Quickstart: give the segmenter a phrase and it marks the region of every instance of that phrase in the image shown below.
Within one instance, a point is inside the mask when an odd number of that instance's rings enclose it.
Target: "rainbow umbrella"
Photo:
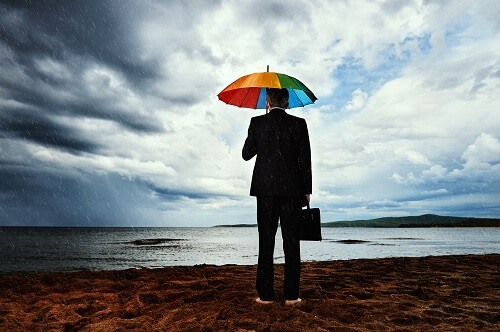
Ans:
[[[308,89],[302,82],[295,78],[284,74],[273,72],[269,72],[269,66],[268,71],[255,73],[241,77],[229,85],[218,94],[218,98],[227,104],[245,108],[262,109],[266,109],[266,88],[286,88],[289,93],[289,108],[302,107],[314,103],[317,99],[311,90]]]

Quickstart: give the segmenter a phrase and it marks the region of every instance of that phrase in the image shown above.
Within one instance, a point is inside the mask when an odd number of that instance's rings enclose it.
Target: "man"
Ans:
[[[253,172],[250,195],[257,197],[257,220],[259,236],[259,251],[256,284],[257,291],[259,296],[256,301],[263,304],[269,304],[275,301],[273,256],[277,229],[279,220],[281,228],[285,258],[285,268],[283,290],[286,305],[290,306],[302,301],[299,297],[300,271],[300,246],[299,231],[297,223],[293,216],[295,211],[300,209],[309,202],[312,189],[311,160],[310,146],[307,126],[304,119],[287,114],[285,110],[288,106],[289,95],[287,89],[267,89],[267,107],[270,113],[252,118],[242,153],[243,160],[249,160],[257,155]]]

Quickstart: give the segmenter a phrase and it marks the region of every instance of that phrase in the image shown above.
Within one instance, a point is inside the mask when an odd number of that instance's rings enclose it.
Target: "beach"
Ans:
[[[346,260],[302,263],[301,304],[294,307],[284,307],[281,289],[284,265],[276,265],[275,284],[279,299],[271,305],[262,305],[254,302],[256,295],[254,287],[256,265],[200,265],[188,267],[169,267],[154,269],[132,269],[112,271],[34,272],[0,274],[0,331],[7,331],[500,331],[500,255],[468,255]]]

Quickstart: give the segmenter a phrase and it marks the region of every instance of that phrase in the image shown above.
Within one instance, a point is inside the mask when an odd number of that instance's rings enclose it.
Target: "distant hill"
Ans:
[[[426,214],[418,216],[394,217],[388,217],[366,220],[344,221],[322,223],[322,227],[367,227],[390,228],[412,228],[435,227],[500,227],[500,219],[490,218],[478,218],[464,217],[442,216],[431,214]],[[223,228],[228,227],[257,227],[257,224],[235,224],[231,225],[217,225],[212,227],[219,227]]]
[[[427,214],[419,216],[393,217],[387,217],[368,220],[343,221],[322,223],[322,227],[369,227],[392,228],[408,228],[412,227],[416,228],[423,227],[500,227],[500,219],[486,218],[457,217],[449,216],[442,216],[431,214]]]

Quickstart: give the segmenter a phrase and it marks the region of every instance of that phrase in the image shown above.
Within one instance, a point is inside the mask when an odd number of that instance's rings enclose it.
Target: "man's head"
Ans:
[[[276,88],[267,88],[266,91],[267,99],[267,103],[269,108],[279,107],[280,108],[286,109],[288,108],[288,104],[289,94],[287,89],[283,88],[284,89]]]

